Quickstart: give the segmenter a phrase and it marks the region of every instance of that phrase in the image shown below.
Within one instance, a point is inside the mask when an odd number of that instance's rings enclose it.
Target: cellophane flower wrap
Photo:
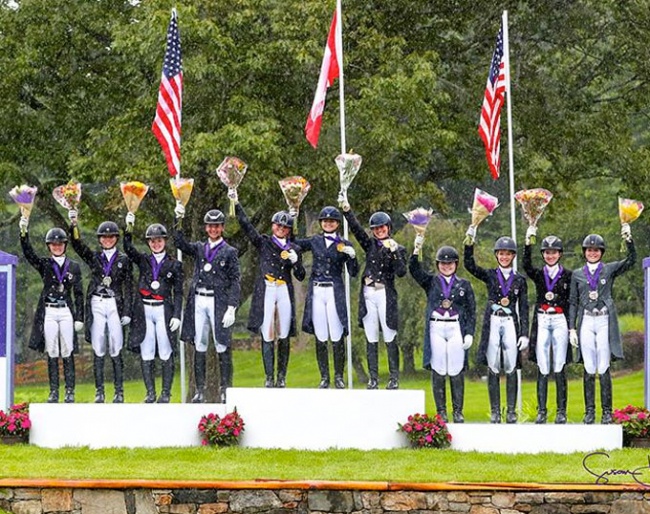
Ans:
[[[478,188],[475,188],[473,203],[470,211],[471,213],[471,225],[475,228],[479,226],[487,217],[491,215],[499,204],[497,198]],[[464,244],[471,244],[469,237],[465,237]]]
[[[441,416],[437,414],[432,417],[426,414],[421,414],[417,413],[409,416],[405,424],[398,423],[398,431],[405,433],[410,443],[412,448],[446,448],[451,445],[452,437],[445,422]]]
[[[81,194],[81,184],[73,179],[66,184],[56,187],[52,193],[55,200],[63,207],[68,210],[76,210],[80,202]]]
[[[310,184],[306,179],[301,176],[291,176],[280,180],[279,185],[289,208],[298,212],[301,204],[311,188]],[[296,233],[297,230],[297,213],[293,229]]]
[[[615,409],[612,415],[613,422],[622,426],[623,434],[624,444],[628,445],[631,438],[639,438],[650,437],[650,411],[643,407],[629,405],[622,409]]]
[[[422,207],[418,207],[418,208],[403,214],[409,224],[412,225],[417,235],[418,234],[424,236],[428,225],[434,215],[432,209],[426,209]],[[422,257],[422,252],[419,252],[418,257],[421,261]]]
[[[639,218],[644,209],[644,205],[642,202],[630,199],[619,198],[618,199],[619,217],[621,223],[630,223],[634,221]]]
[[[184,206],[186,206],[190,199],[193,188],[194,182],[194,178],[183,178],[178,177],[170,179],[170,185],[172,193],[177,202],[178,202]]]
[[[29,219],[32,211],[37,191],[37,187],[24,185],[16,186],[11,189],[9,193],[14,202],[19,205],[22,217]]]
[[[29,415],[29,407],[28,402],[11,406],[7,412],[0,410],[0,436],[8,435],[9,436],[20,436],[26,438],[29,434],[31,427],[31,421]]]
[[[346,194],[353,180],[357,174],[362,163],[362,158],[360,155],[352,153],[345,153],[339,155],[335,158],[335,162],[339,170],[340,184],[340,191]]]
[[[247,171],[247,164],[239,158],[231,156],[227,156],[217,168],[216,172],[222,183],[228,187],[228,189],[237,189]],[[230,199],[230,208],[229,212],[230,216],[235,216],[235,203],[233,199]]]
[[[203,445],[229,446],[238,445],[240,436],[245,431],[245,425],[244,421],[235,408],[233,411],[227,414],[222,419],[219,415],[212,413],[208,414],[202,417],[199,423],[198,429],[201,435]]]
[[[515,199],[521,205],[524,217],[531,226],[536,226],[544,210],[551,200],[553,196],[551,192],[543,188],[536,188],[532,189],[526,189],[518,191],[515,195]],[[530,238],[532,244],[536,243],[534,236]]]
[[[128,212],[135,214],[137,211],[143,199],[149,190],[149,186],[139,181],[132,181],[128,182],[121,182],[120,187]]]

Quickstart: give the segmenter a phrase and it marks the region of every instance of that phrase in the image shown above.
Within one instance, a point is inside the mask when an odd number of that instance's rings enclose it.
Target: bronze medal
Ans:
[[[280,254],[280,256],[281,258],[287,260],[289,256],[289,252],[285,250],[283,250]]]
[[[155,290],[156,290],[160,288],[160,282],[157,280],[155,280],[151,282],[151,288]]]
[[[212,264],[208,262],[203,266],[203,270],[207,272],[209,272],[212,268]]]
[[[441,303],[441,307],[444,309],[450,309],[452,302],[450,299],[445,298]]]
[[[547,301],[551,301],[555,299],[555,295],[553,292],[549,291],[545,294],[545,298]]]
[[[598,291],[594,290],[595,291],[590,291],[588,296],[590,300],[594,301],[598,300],[599,294],[598,296]]]
[[[112,280],[110,276],[105,276],[102,280],[102,285],[104,285],[106,287],[110,287],[112,282]]]
[[[508,297],[502,297],[499,303],[500,303],[501,306],[506,307],[510,304],[510,301]]]

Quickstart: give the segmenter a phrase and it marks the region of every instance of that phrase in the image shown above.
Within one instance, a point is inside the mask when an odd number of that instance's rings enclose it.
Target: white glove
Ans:
[[[525,336],[520,336],[517,343],[517,349],[518,347],[519,351],[523,351],[527,349],[529,345],[529,338]]]
[[[298,256],[294,249],[292,249],[287,252],[288,256],[288,258],[292,264],[295,264],[297,262],[298,258]]]
[[[234,324],[235,320],[235,315],[236,307],[232,306],[228,306],[228,307],[224,315],[222,320],[222,324],[224,328],[228,328]]]
[[[347,245],[342,249],[342,253],[344,253],[349,256],[349,257],[354,258],[356,257],[356,253],[353,247],[348,245]]]
[[[570,331],[569,329],[569,341],[572,346],[578,349],[579,343],[577,332],[575,329],[571,329]]]
[[[338,195],[338,204],[341,209],[346,212],[350,210],[350,205],[348,201],[347,194],[348,193],[344,191],[340,191]]]
[[[475,226],[471,225],[467,228],[466,234],[473,242],[476,238],[476,235],[477,229]]]
[[[174,211],[176,218],[184,218],[185,214],[185,207],[179,202],[177,202]]]
[[[122,326],[125,326],[131,323],[131,318],[127,316],[123,316],[122,318],[121,316],[120,322]]]
[[[69,209],[71,210],[68,210],[68,217],[72,224],[77,224],[78,214],[77,210],[73,209]]]
[[[229,188],[228,191],[227,195],[229,199],[235,203],[238,203],[238,194],[236,189],[234,188]]]
[[[19,223],[19,227],[21,231],[21,233],[26,233],[28,229],[29,222],[28,218],[25,217],[21,217]]]
[[[295,219],[298,215],[298,209],[294,207],[290,207],[288,211],[291,217]]]
[[[134,225],[135,219],[135,214],[131,212],[128,212],[125,218],[126,224],[131,226]]]
[[[622,223],[621,228],[621,235],[622,239],[629,242],[632,239],[630,225],[627,223]]]
[[[393,252],[397,251],[399,246],[397,242],[393,239],[388,239],[388,247],[391,252]]]
[[[526,232],[525,239],[525,244],[528,245],[532,244],[532,242],[537,234],[537,227],[530,224]]]
[[[463,350],[467,350],[472,346],[473,342],[473,335],[468,334],[464,336],[462,346]]]
[[[82,332],[84,329],[84,323],[80,321],[75,321],[74,324],[74,328],[76,332]]]
[[[169,326],[171,332],[174,332],[178,330],[181,324],[181,320],[175,317],[170,319]]]

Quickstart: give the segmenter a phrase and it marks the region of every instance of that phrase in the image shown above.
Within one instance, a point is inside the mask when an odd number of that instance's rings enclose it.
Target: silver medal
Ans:
[[[555,295],[553,292],[549,291],[545,294],[545,299],[549,301],[551,301],[555,299]]]
[[[112,282],[112,278],[109,276],[105,276],[102,281],[102,284],[106,287],[110,287],[110,286]]]
[[[599,294],[598,296],[598,291],[597,291],[593,290],[595,291],[590,291],[588,296],[590,300],[594,301],[598,300]]]
[[[156,280],[155,280],[151,282],[151,288],[155,290],[159,289],[160,285],[160,282]]]
[[[208,262],[203,266],[203,270],[207,272],[209,272],[212,268],[212,264]]]
[[[64,292],[64,287],[63,283],[60,283],[57,288],[57,291],[60,292]]]

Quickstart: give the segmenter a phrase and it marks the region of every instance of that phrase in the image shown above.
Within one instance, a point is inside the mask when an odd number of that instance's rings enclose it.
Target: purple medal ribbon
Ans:
[[[503,297],[507,297],[513,282],[515,273],[512,270],[509,277],[506,281],[500,268],[497,268],[497,276],[503,295]]]
[[[554,278],[551,280],[549,276],[548,271],[546,266],[544,266],[543,271],[547,292],[552,292],[555,286],[559,280],[563,272],[563,268],[560,264],[558,271]]]
[[[274,234],[272,237],[272,241],[281,249],[287,251],[289,250],[291,246],[289,241],[287,241],[284,245]]]
[[[116,260],[118,256],[118,252],[116,250],[109,261],[106,256],[102,251],[101,259],[102,263],[102,267],[104,276],[109,276],[113,265]]]
[[[335,236],[325,235],[324,234],[324,238],[331,241],[335,243],[339,243],[341,240],[337,233]]]
[[[70,263],[67,257],[62,268],[52,259],[52,266],[56,277],[58,281],[61,286],[63,285],[63,281],[68,271]]]
[[[221,242],[217,244],[214,248],[210,249],[210,246],[208,242],[205,243],[204,248],[204,255],[207,262],[211,264],[220,248],[225,242],[225,240],[222,240]]]
[[[447,280],[443,277],[444,276],[438,275],[439,280],[441,284],[442,292],[445,299],[449,299],[454,282],[456,278],[455,274],[454,274],[447,284]]]
[[[157,261],[153,255],[151,255],[150,258],[150,262],[152,269],[153,282],[154,281],[158,281],[158,279],[162,266],[164,262],[167,258],[166,254],[163,259],[159,262],[157,262]]]
[[[596,291],[598,288],[598,283],[601,271],[603,266],[601,261],[599,263],[592,276],[587,265],[584,266],[583,270],[585,274],[588,283],[591,291]]]

